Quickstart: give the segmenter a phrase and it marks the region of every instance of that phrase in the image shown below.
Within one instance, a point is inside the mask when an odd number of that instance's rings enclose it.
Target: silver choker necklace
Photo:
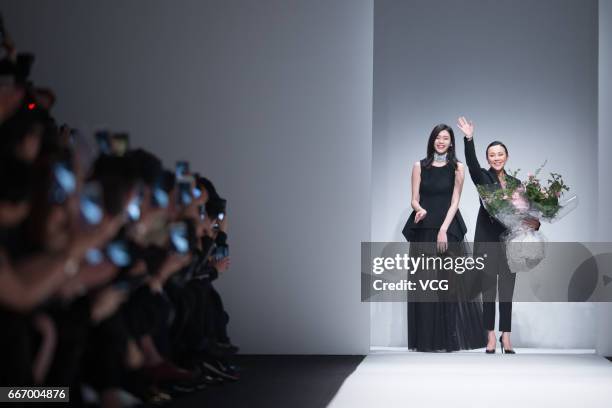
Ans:
[[[441,154],[436,153],[438,152],[434,152],[434,161],[439,162],[446,162],[447,160],[447,153]]]

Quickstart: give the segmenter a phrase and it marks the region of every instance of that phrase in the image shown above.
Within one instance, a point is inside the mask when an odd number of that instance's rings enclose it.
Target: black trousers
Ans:
[[[502,332],[511,332],[512,299],[516,280],[516,275],[510,271],[505,253],[505,247],[504,243],[488,243],[484,245],[481,244],[480,253],[487,253],[488,259],[482,277],[483,309],[483,325],[486,330],[494,330],[495,318],[495,305],[496,295],[498,295],[499,305],[499,323],[498,330]]]
[[[511,324],[512,302],[499,302],[499,313],[500,317],[498,330],[501,332],[511,332]],[[485,329],[490,331],[494,330],[495,316],[495,302],[483,302],[483,322]]]

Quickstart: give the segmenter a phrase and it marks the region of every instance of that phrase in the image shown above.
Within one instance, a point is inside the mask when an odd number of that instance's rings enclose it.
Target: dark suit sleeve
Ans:
[[[467,138],[464,138],[465,151],[466,163],[468,167],[471,178],[476,185],[486,184],[486,180],[484,176],[476,155],[474,143],[473,139],[468,140]]]

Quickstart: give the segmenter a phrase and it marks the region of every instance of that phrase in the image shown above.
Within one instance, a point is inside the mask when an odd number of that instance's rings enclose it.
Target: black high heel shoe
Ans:
[[[516,354],[514,350],[512,349],[505,349],[502,342],[502,335],[500,335],[499,341],[501,346],[502,354]]]

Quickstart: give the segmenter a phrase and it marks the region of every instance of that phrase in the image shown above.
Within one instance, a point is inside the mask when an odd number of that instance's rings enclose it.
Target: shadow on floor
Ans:
[[[230,407],[284,407],[301,408],[326,407],[344,381],[356,368],[365,357],[361,355],[237,355],[234,361],[240,368],[241,379],[236,382],[229,382],[187,395],[173,401],[170,407],[209,407],[213,408]]]

